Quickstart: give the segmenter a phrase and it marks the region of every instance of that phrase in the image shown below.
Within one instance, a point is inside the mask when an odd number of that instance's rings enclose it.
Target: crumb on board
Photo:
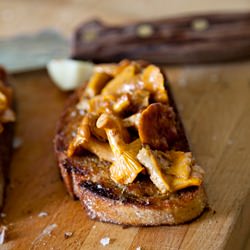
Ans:
[[[137,249],[135,250],[141,250],[143,249],[139,246],[135,248]]]
[[[109,237],[105,237],[101,239],[100,242],[103,246],[105,246],[109,245],[110,241],[110,238]]]
[[[7,216],[6,213],[0,213],[0,217],[3,218],[5,218]]]
[[[19,137],[15,137],[13,141],[13,148],[16,149],[20,148],[22,146],[23,142],[21,138]]]
[[[6,239],[6,235],[7,227],[5,226],[1,226],[0,229],[0,245],[4,244],[4,243]]]
[[[52,231],[57,227],[57,224],[51,224],[47,226],[42,232],[38,238],[40,239],[47,235],[50,236],[51,236]]]
[[[31,244],[33,245],[37,243],[35,242],[41,241],[44,237],[49,236],[51,236],[52,231],[57,227],[57,224],[51,224],[49,225],[43,229],[43,230],[34,240]]]
[[[64,238],[67,239],[73,236],[73,232],[68,231],[64,233]]]
[[[48,216],[48,213],[44,211],[43,211],[39,213],[38,216],[40,218]]]

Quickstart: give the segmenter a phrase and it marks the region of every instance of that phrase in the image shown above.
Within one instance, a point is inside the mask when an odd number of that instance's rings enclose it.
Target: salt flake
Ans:
[[[67,239],[71,237],[72,237],[73,234],[74,233],[69,231],[64,233],[64,238]]]
[[[40,218],[48,216],[48,213],[43,211],[44,212],[40,212],[38,215],[39,218],[40,216]]]
[[[103,246],[105,246],[109,245],[110,241],[110,238],[109,237],[105,237],[101,239],[100,242]]]
[[[0,229],[0,245],[4,244],[6,238],[6,234],[7,228],[6,226],[1,226]]]
[[[57,224],[50,224],[52,225],[48,225],[42,232],[42,235],[51,235],[51,233],[57,226]]]

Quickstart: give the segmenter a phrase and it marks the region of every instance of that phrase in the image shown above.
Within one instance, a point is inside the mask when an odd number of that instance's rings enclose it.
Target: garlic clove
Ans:
[[[73,90],[78,87],[82,84],[89,79],[93,72],[94,64],[90,62],[71,60],[73,59],[55,59],[50,61],[47,65],[47,69],[51,78],[56,85],[58,87],[62,90],[66,91],[71,90]]]

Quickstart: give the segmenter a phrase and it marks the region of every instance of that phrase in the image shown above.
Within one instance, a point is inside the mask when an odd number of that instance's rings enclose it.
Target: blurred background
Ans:
[[[250,10],[250,0],[208,0],[204,1],[198,0],[156,0],[152,1],[142,0],[124,0],[126,1],[108,0],[103,1],[97,0],[10,0],[0,0],[0,37],[6,37],[25,32],[37,31],[46,28],[56,28],[69,36],[75,27],[80,23],[94,17],[98,17],[106,21],[114,23],[120,23],[124,21],[132,21],[137,20],[171,16],[176,14],[213,11],[218,10],[232,11],[243,10]]]

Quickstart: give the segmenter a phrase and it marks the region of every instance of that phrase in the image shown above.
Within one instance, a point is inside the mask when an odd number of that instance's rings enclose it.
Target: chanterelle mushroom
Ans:
[[[102,129],[104,129],[107,134],[107,129],[113,130],[114,131],[118,134],[121,141],[121,142],[128,143],[130,140],[130,136],[127,130],[122,124],[121,119],[111,114],[109,114],[103,113],[98,119],[96,123],[97,128]]]
[[[175,115],[172,108],[164,104],[158,103],[153,103],[146,108],[141,114],[139,121],[138,131],[140,139],[143,144],[150,145],[151,148],[161,150],[167,150],[173,143],[177,137],[177,131],[176,126]]]
[[[87,114],[83,119],[81,123],[78,128],[76,136],[73,139],[70,143],[67,151],[67,155],[70,157],[74,154],[77,149],[82,148],[87,150],[95,154],[101,159],[103,159],[111,162],[114,160],[114,156],[108,143],[103,143],[91,136],[91,133],[89,125],[89,117]]]
[[[88,118],[88,123],[91,134],[95,136],[98,140],[103,141],[107,141],[107,137],[105,132],[104,129],[97,128],[96,123],[97,120],[99,116],[95,114],[91,113],[87,113],[86,115]]]
[[[122,120],[123,126],[126,127],[134,127],[138,128],[139,126],[139,122],[141,117],[141,113],[137,113],[135,114],[134,114]]]
[[[115,182],[123,184],[127,184],[132,183],[137,176],[143,169],[143,168],[136,158],[137,153],[138,153],[141,146],[140,140],[138,139],[133,142],[127,145],[124,140],[124,136],[126,129],[121,127],[121,124],[117,118],[111,115],[106,114],[102,114],[99,118],[97,122],[97,128],[104,128],[106,132],[110,145],[115,157],[114,161],[110,168],[111,178]]]
[[[3,130],[3,123],[14,122],[15,120],[15,114],[12,110],[11,108],[12,98],[12,90],[4,85],[2,81],[0,79],[0,134]]]
[[[95,72],[91,78],[90,79],[86,88],[86,90],[85,92],[87,96],[91,98],[95,96],[100,93],[103,88],[106,84],[111,78],[107,73],[103,72]]]
[[[68,148],[67,153],[67,154],[69,157],[73,155],[77,147],[81,146],[88,141],[89,141],[90,137],[91,136],[89,127],[88,122],[88,116],[85,116],[82,120],[77,130],[77,133],[73,140],[71,142]]]
[[[191,186],[199,186],[202,181],[202,171],[196,164],[195,166],[192,159],[192,155],[190,152],[172,151],[165,153],[156,150],[152,150],[148,147],[147,147],[140,150],[137,156],[138,160],[145,166],[149,174],[152,181],[156,186],[162,193],[171,192]]]
[[[124,94],[120,96],[113,105],[113,111],[118,114],[122,113],[122,112],[128,108],[130,104],[130,100],[128,94]]]
[[[100,64],[95,66],[95,72],[104,73],[105,73],[113,77],[115,77],[117,75],[126,67],[131,63],[129,60],[125,59],[118,64]]]
[[[142,77],[142,82],[144,86],[145,89],[152,93],[154,100],[158,102],[167,103],[168,101],[168,97],[166,91],[164,87],[164,78],[159,68],[153,65],[149,65],[143,70]]]
[[[8,103],[7,98],[4,94],[0,92],[0,112],[1,112],[7,108]]]
[[[123,69],[123,71],[111,80],[103,89],[101,93],[101,94],[106,95],[114,94],[127,93],[132,91],[137,88],[136,82],[137,84],[138,79],[136,79],[136,72],[137,68],[135,64],[131,64],[129,65]]]

